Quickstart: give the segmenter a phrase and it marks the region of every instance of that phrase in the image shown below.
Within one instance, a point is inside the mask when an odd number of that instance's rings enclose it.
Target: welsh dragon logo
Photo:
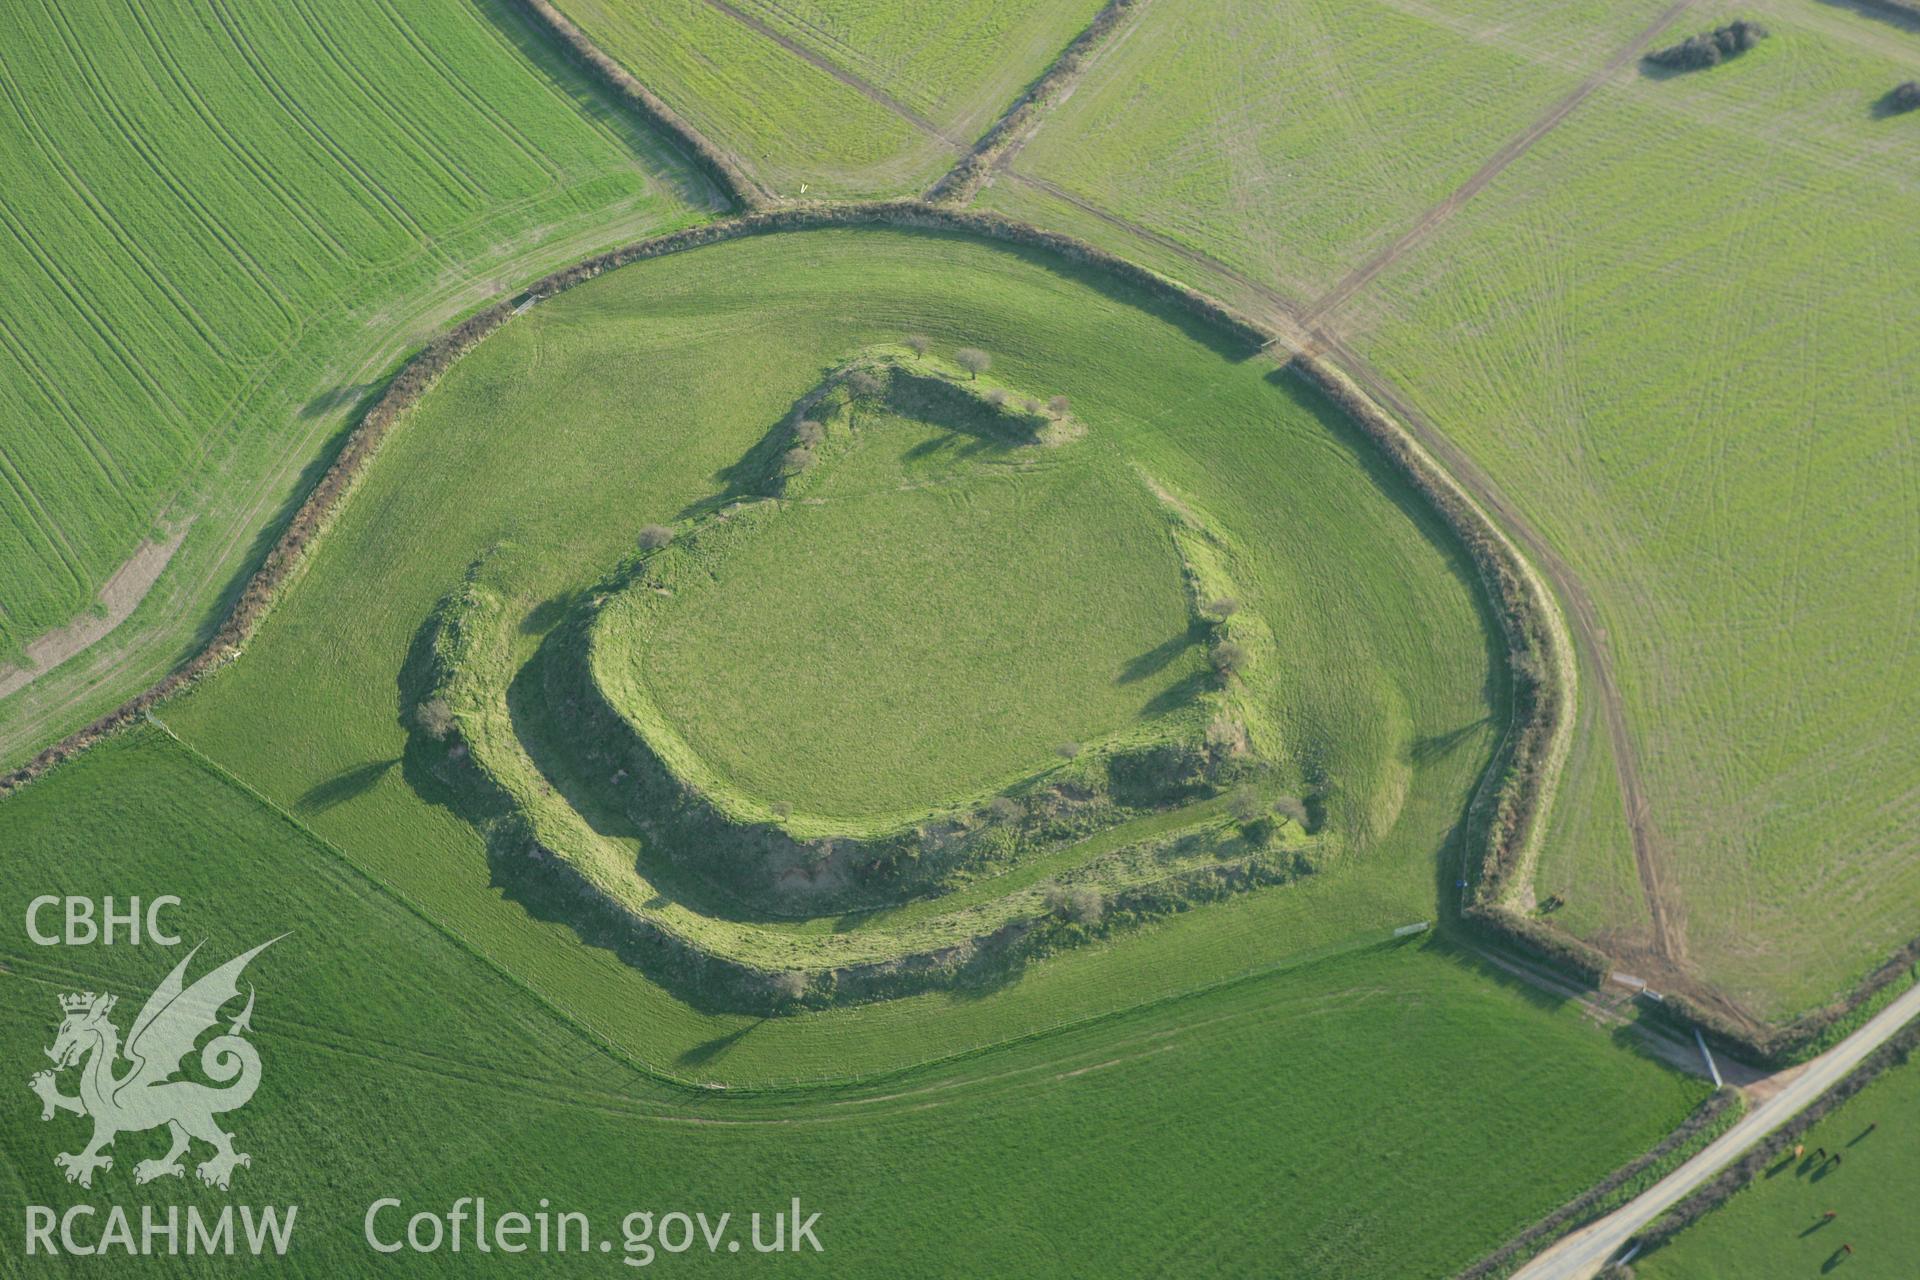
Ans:
[[[244,1106],[257,1090],[261,1065],[257,1050],[246,1040],[255,999],[250,985],[245,1006],[224,1033],[209,1040],[199,1053],[200,1070],[214,1085],[174,1078],[201,1035],[218,1024],[220,1008],[239,996],[238,979],[246,965],[277,938],[232,959],[187,986],[184,979],[197,945],[152,993],[134,1021],[123,1048],[118,1029],[109,1018],[118,997],[86,991],[60,997],[64,1017],[48,1055],[56,1067],[33,1074],[29,1085],[43,1102],[43,1122],[62,1110],[94,1119],[94,1135],[81,1152],[54,1157],[69,1181],[90,1188],[95,1170],[111,1170],[114,1160],[103,1152],[121,1134],[167,1126],[172,1145],[162,1158],[141,1160],[134,1168],[135,1182],[143,1184],[164,1176],[184,1177],[182,1159],[195,1139],[213,1147],[213,1154],[195,1168],[201,1182],[227,1190],[234,1167],[252,1164],[249,1155],[233,1149],[233,1136],[215,1118]],[[83,1063],[76,1097],[60,1093],[57,1073]],[[122,1055],[132,1066],[115,1074]]]

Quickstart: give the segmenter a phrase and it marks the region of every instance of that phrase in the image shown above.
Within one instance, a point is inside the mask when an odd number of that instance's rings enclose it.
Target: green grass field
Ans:
[[[1484,161],[1591,73],[1662,8],[1656,0],[1619,4],[1580,0],[1518,7],[1489,0],[1466,0],[1435,6],[1391,0],[1275,6],[1254,0],[1207,0],[1200,5],[1149,6],[1048,119],[980,203],[1068,229],[1131,256],[1158,257],[1157,247],[1022,183],[1024,173],[1053,183],[1109,212],[1211,257],[1305,303],[1464,182]],[[1195,264],[1182,262],[1175,274],[1191,278]]]
[[[932,1045],[957,1048],[1196,983],[1430,914],[1458,815],[1490,749],[1499,688],[1475,599],[1433,523],[1332,412],[1266,366],[1074,271],[964,238],[885,231],[832,231],[738,241],[630,267],[533,309],[469,355],[387,444],[314,562],[239,663],[164,714],[183,736],[297,813],[370,873],[392,881],[549,996],[650,1061],[662,1062],[752,1022],[697,1014],[603,951],[491,891],[481,842],[407,745],[403,665],[421,622],[479,554],[504,540],[519,548],[511,663],[524,662],[567,606],[630,548],[640,525],[710,498],[732,465],[830,368],[873,344],[924,331],[942,348],[986,346],[1008,384],[1067,394],[1090,430],[1082,448],[1108,440],[1175,492],[1191,496],[1231,531],[1258,571],[1241,585],[1244,613],[1261,615],[1287,644],[1268,708],[1284,742],[1325,776],[1330,822],[1350,836],[1342,860],[1301,885],[1179,917],[1129,940],[1044,963],[1014,985],[993,1015],[974,999],[914,998],[861,1018],[777,1019],[734,1050],[742,1070],[788,1077],[871,1069],[897,1062],[901,1044],[860,1028],[917,1026]],[[813,1026],[837,1028],[833,1049],[800,1047]],[[520,465],[531,449],[543,458],[538,473]]]
[[[876,86],[955,136],[970,141],[981,133],[1091,20],[1100,7],[1100,0],[1048,0],[1044,3],[1017,3],[1012,0],[968,0],[939,6],[883,0],[741,0],[738,7]]]
[[[698,219],[713,200],[656,139],[609,107],[501,0],[359,0],[327,6],[227,0],[210,8],[147,0],[134,5],[32,3],[15,13],[0,55],[0,132],[8,158],[0,262],[8,287],[0,333],[0,553],[0,682],[34,638],[92,607],[100,587],[146,538],[186,537],[144,610],[80,663],[0,701],[0,760],[13,761],[153,678],[187,650],[211,606],[258,548],[252,541],[314,477],[304,472],[401,354],[454,317],[531,277],[597,248]]]
[[[725,6],[712,0],[677,0],[671,5],[638,5],[629,0],[565,0],[558,6],[593,40],[770,188],[782,195],[824,197],[916,194],[931,185],[1081,30],[1099,7],[1097,0],[1050,0],[1036,4],[975,0],[940,7],[879,5],[867,0],[746,0]]]
[[[1807,1157],[1776,1161],[1748,1188],[1633,1266],[1641,1280],[1747,1280],[1840,1274],[1851,1280],[1894,1280],[1911,1274],[1914,1257],[1920,1256],[1920,1223],[1911,1212],[1911,1190],[1920,1174],[1920,1146],[1914,1142],[1914,1124],[1920,1117],[1920,1067],[1910,1063],[1895,1067],[1804,1134]],[[1818,1148],[1843,1154],[1842,1163],[1820,1172],[1811,1157]],[[1830,1223],[1823,1217],[1830,1208],[1838,1213]],[[1847,1257],[1841,1245],[1851,1244],[1855,1252]]]
[[[1907,227],[1920,207],[1920,133],[1874,110],[1889,87],[1920,72],[1920,49],[1906,33],[1862,13],[1784,1],[1690,10],[1686,29],[1707,29],[1739,13],[1760,19],[1774,35],[1751,53],[1707,74],[1662,78],[1623,72],[1425,244],[1382,277],[1339,323],[1361,335],[1356,344],[1487,470],[1581,575],[1602,613],[1649,797],[1668,899],[1687,936],[1685,963],[1765,1016],[1784,1015],[1831,997],[1920,928],[1913,830],[1920,764],[1898,745],[1920,706],[1920,670],[1909,635],[1920,611],[1914,398],[1909,364],[1920,330],[1902,288],[1916,260]],[[1567,924],[1634,946],[1646,942],[1646,918],[1601,730],[1557,806],[1538,891],[1563,895]]]
[[[0,905],[14,919],[33,893],[151,894],[163,885],[186,903],[171,917],[211,960],[288,930],[247,972],[257,989],[254,1038],[265,1061],[261,1094],[232,1116],[238,1146],[254,1158],[235,1174],[234,1200],[301,1206],[287,1269],[296,1276],[524,1270],[533,1259],[459,1254],[377,1259],[360,1240],[365,1208],[378,1196],[442,1213],[460,1195],[487,1195],[494,1213],[548,1199],[615,1241],[616,1255],[546,1255],[541,1273],[605,1274],[619,1257],[621,1217],[634,1210],[734,1213],[781,1208],[796,1194],[819,1222],[824,1252],[793,1264],[827,1275],[1135,1272],[1168,1264],[1241,1274],[1444,1274],[1668,1129],[1703,1094],[1700,1085],[1620,1051],[1578,1015],[1488,972],[1441,943],[1351,950],[1345,955],[864,1084],[739,1093],[682,1088],[644,1072],[356,871],[327,846],[152,729],[112,741],[0,806],[0,840],[12,852]],[[1,951],[0,1028],[21,1053],[52,1039],[57,995],[82,986],[122,994],[121,1022],[180,955],[150,947]],[[9,1198],[54,1206],[118,1197],[153,1135],[124,1135],[91,1193],[64,1183],[51,1157],[79,1142],[82,1122],[66,1114],[43,1126],[27,1097],[0,1132]],[[188,1183],[143,1188],[149,1204],[223,1202]],[[99,1269],[72,1260],[33,1260],[36,1274]],[[1071,1188],[1071,1210],[1034,1197],[1033,1187]],[[702,1247],[665,1263],[710,1265]],[[144,1263],[154,1274],[178,1274],[182,1261]]]
[[[1184,702],[1179,691],[1205,668],[1204,644],[1193,634],[1179,556],[1154,497],[1113,451],[1085,441],[1056,450],[1004,450],[1001,461],[928,466],[979,443],[951,432],[897,420],[862,425],[866,436],[805,504],[794,504],[718,566],[715,586],[675,605],[631,657],[659,706],[692,748],[736,786],[799,810],[856,821],[997,789],[1054,762],[1058,744],[1091,742],[1150,721]]]

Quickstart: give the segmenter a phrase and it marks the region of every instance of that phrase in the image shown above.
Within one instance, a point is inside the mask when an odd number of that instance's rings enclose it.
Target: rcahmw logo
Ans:
[[[55,1155],[54,1162],[69,1182],[91,1189],[97,1174],[112,1172],[115,1158],[106,1151],[121,1136],[165,1127],[170,1142],[164,1153],[137,1162],[132,1169],[134,1184],[186,1176],[184,1159],[198,1142],[212,1151],[194,1166],[197,1179],[208,1187],[228,1190],[237,1168],[252,1166],[252,1156],[238,1150],[220,1120],[250,1102],[260,1082],[262,1060],[249,1038],[256,993],[249,984],[245,1005],[199,1050],[198,1068],[208,1082],[177,1077],[203,1034],[220,1026],[222,1008],[239,998],[239,977],[248,964],[278,938],[237,956],[188,985],[185,976],[198,947],[179,962],[148,998],[122,1039],[112,1015],[118,997],[89,991],[60,996],[62,1019],[53,1044],[45,1051],[55,1067],[35,1073],[28,1084],[41,1101],[41,1120],[50,1122],[62,1111],[93,1120],[92,1138],[78,1151]],[[299,1206],[239,1209],[240,1235],[235,1235],[235,1205],[213,1213],[195,1206],[140,1209],[138,1230],[125,1208],[79,1204],[60,1212],[49,1206],[27,1205],[26,1254],[172,1253],[286,1252]],[[60,1074],[77,1067],[76,1093],[62,1092]]]

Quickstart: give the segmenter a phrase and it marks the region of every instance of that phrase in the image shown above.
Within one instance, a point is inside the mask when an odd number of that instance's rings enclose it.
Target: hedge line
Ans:
[[[1092,52],[1115,28],[1124,14],[1143,0],[1108,0],[1091,22],[976,143],[962,159],[925,194],[928,201],[965,205],[980,191],[996,163],[1017,141],[1039,111],[1073,85],[1085,70]]]
[[[1495,768],[1501,781],[1491,794],[1477,797],[1469,817],[1469,840],[1484,841],[1480,875],[1464,915],[1502,934],[1525,950],[1543,954],[1589,977],[1606,966],[1579,943],[1554,937],[1546,929],[1499,906],[1502,889],[1520,862],[1537,816],[1541,793],[1551,782],[1551,749],[1567,706],[1557,674],[1562,665],[1547,607],[1515,550],[1451,478],[1419,450],[1410,436],[1339,372],[1311,356],[1296,356],[1291,366],[1346,413],[1443,518],[1469,556],[1494,603],[1507,645],[1514,719]]]
[[[244,587],[214,636],[198,654],[123,705],[45,750],[0,779],[0,800],[107,736],[130,725],[154,705],[175,694],[242,650],[275,600],[282,586],[303,562],[306,551],[322,533],[400,415],[413,405],[465,351],[505,322],[512,314],[512,301],[500,301],[426,344],[399,372],[356,429]]]
[[[1259,887],[1288,883],[1314,872],[1311,864],[1290,850],[1262,851],[1234,861],[1182,871],[1152,884],[1132,887],[1104,899],[1105,915],[1096,926],[1084,926],[1050,913],[1010,919],[989,932],[952,944],[878,960],[807,970],[769,971],[704,947],[660,921],[622,907],[569,860],[537,846],[537,841],[502,830],[489,843],[489,859],[496,883],[540,917],[563,920],[586,944],[607,948],[694,1007],[710,1011],[770,1015],[900,998],[935,991],[990,988],[1011,979],[1030,960],[1107,937],[1121,927],[1133,927]]]
[[[1848,1022],[1864,1018],[1868,1005],[1920,965],[1920,938],[1904,945],[1844,996],[1800,1015],[1788,1023],[1761,1027],[1757,1032],[1737,1025],[1717,1011],[1703,1006],[1682,995],[1669,994],[1649,1008],[1655,1018],[1687,1028],[1697,1025],[1714,1046],[1770,1066],[1786,1066],[1809,1058],[1822,1047],[1821,1042]]]
[[[1870,1055],[1846,1077],[1762,1141],[1708,1184],[1653,1222],[1636,1237],[1645,1252],[1660,1245],[1747,1186],[1768,1164],[1790,1149],[1811,1126],[1865,1088],[1889,1068],[1905,1063],[1920,1045],[1920,1020],[1916,1020]]]
[[[770,205],[772,197],[728,154],[720,150],[612,58],[607,55],[547,0],[518,0],[521,6],[561,47],[568,56],[630,108],[667,136],[738,208],[750,211]]]
[[[1726,1129],[1744,1108],[1744,1099],[1737,1089],[1723,1086],[1710,1095],[1653,1149],[1617,1169],[1601,1181],[1456,1275],[1455,1280],[1490,1280],[1510,1274],[1512,1269],[1565,1235],[1605,1215],[1613,1207],[1610,1202],[1622,1190],[1660,1166],[1682,1162],[1675,1157],[1689,1156]]]

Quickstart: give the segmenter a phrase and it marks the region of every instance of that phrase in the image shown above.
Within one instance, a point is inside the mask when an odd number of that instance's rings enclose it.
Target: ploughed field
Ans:
[[[1676,74],[1633,69],[1612,80],[1352,305],[1344,323],[1358,346],[1485,468],[1587,584],[1611,654],[1643,788],[1665,912],[1682,934],[1675,963],[1765,1018],[1781,1019],[1838,995],[1920,931],[1920,860],[1914,857],[1920,762],[1903,744],[1920,703],[1920,651],[1910,640],[1920,606],[1917,399],[1908,372],[1920,329],[1901,287],[1917,265],[1908,228],[1920,212],[1920,133],[1883,103],[1892,86],[1920,75],[1920,44],[1910,30],[1847,7],[1767,1],[1693,8],[1660,44],[1747,17],[1772,32],[1754,48],[1709,70]],[[1564,925],[1633,953],[1649,948],[1649,923],[1602,722],[1595,718],[1576,749],[1539,869],[1538,896],[1560,895]]]
[[[1100,7],[1099,0],[962,0],[934,8],[856,0],[697,0],[664,6],[627,0],[560,0],[557,7],[595,43],[687,118],[702,134],[780,196],[834,197],[918,194],[938,179],[1085,26]]]
[[[1896,748],[1916,711],[1915,409],[1908,360],[1920,337],[1903,285],[1912,277],[1920,138],[1894,89],[1920,78],[1920,41],[1899,13],[1795,0],[1695,4],[1311,3],[1206,0],[1197,7],[1147,5],[979,198],[980,205],[1077,234],[1292,326],[1324,329],[1483,473],[1581,587],[1606,651],[1631,760],[1616,761],[1597,681],[1584,677],[1574,750],[1551,813],[1533,897],[1558,902],[1557,923],[1611,950],[1623,969],[1722,997],[1759,1021],[1783,1022],[1837,998],[1916,932],[1915,753]],[[1742,21],[1771,33],[1718,65],[1689,71],[1638,56]],[[1642,875],[1622,798],[1622,768],[1640,781]],[[1670,936],[1655,935],[1649,883]]]
[[[157,678],[194,645],[197,631],[260,549],[254,540],[314,479],[307,469],[412,345],[509,288],[601,248],[696,220],[716,206],[713,195],[654,134],[612,108],[507,1],[348,0],[338,3],[34,3],[11,9],[0,45],[0,150],[8,157],[0,208],[0,274],[7,288],[0,347],[0,762],[16,763]],[[141,546],[182,540],[143,608],[88,654],[16,691],[29,643],[95,609],[101,587]]]

